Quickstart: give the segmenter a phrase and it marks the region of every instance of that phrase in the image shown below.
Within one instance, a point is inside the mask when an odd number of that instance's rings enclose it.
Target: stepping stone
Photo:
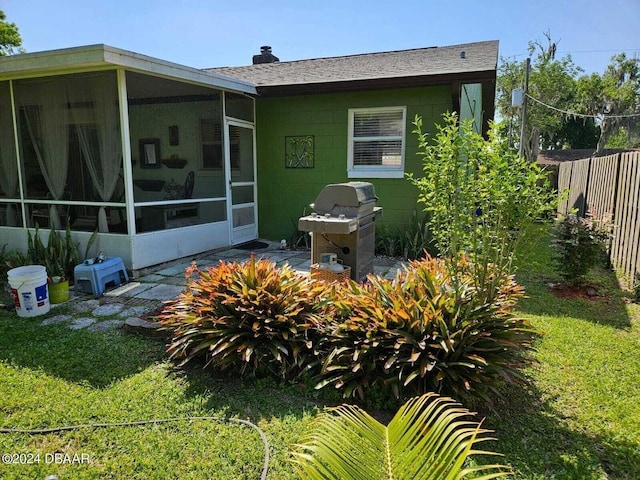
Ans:
[[[119,320],[106,320],[108,321],[103,321],[95,323],[91,325],[87,328],[88,331],[97,332],[107,331],[108,330],[120,328],[123,326],[124,322]]]
[[[216,257],[220,257],[225,259],[229,259],[231,261],[235,259],[248,259],[250,255],[250,252],[244,250],[236,249],[231,249],[219,252],[215,254]]]
[[[142,306],[137,306],[131,307],[119,312],[118,316],[122,318],[134,317],[138,317],[143,314],[149,311],[151,308],[144,306],[140,305]]]
[[[69,326],[69,329],[74,330],[79,330],[87,327],[97,322],[94,318],[84,317],[82,318],[78,318],[73,321]]]
[[[191,264],[181,264],[176,266],[168,267],[166,268],[155,272],[157,275],[168,276],[180,275],[181,273],[183,276],[186,269]]]
[[[158,285],[158,283],[141,283],[141,284],[132,290],[129,291],[123,294],[123,297],[135,297],[139,294]],[[167,277],[163,277],[164,280]]]
[[[57,315],[46,319],[41,322],[41,325],[44,326],[58,324],[63,323],[68,321],[73,318],[72,317],[71,315],[66,315],[62,314],[64,315]]]
[[[91,312],[95,316],[111,316],[115,315],[119,313],[123,310],[124,306],[118,303],[113,303],[109,304],[105,304],[98,307]]]
[[[147,283],[157,283],[163,280],[164,280],[165,277],[161,275],[155,274],[150,274],[142,277],[138,279],[140,282]]]
[[[165,339],[170,336],[170,332],[166,331],[160,330],[161,325],[156,322],[152,322],[135,317],[131,317],[126,319],[123,326],[124,330],[131,333],[135,333],[152,338]]]
[[[308,257],[304,257],[304,258],[295,256],[297,257],[292,257],[286,260],[286,263],[293,267],[296,267],[300,265],[309,263],[310,265],[310,258]]]
[[[207,259],[200,259],[202,260],[197,260],[196,263],[199,269],[204,269],[210,266],[215,266],[218,262],[218,261]]]
[[[141,298],[153,300],[169,300],[174,298],[178,296],[178,294],[185,290],[185,286],[163,285],[157,285],[137,295],[136,294],[136,298]]]
[[[186,287],[186,282],[184,276],[180,276],[178,277],[169,277],[164,279],[163,283],[169,285],[182,285],[184,289],[185,285]],[[200,278],[199,275],[195,274],[191,277],[192,280],[196,280]]]
[[[92,310],[93,310],[98,307],[99,307],[100,303],[99,300],[95,299],[90,299],[92,300],[87,300],[79,302],[74,305],[74,310],[77,312],[86,312]]]

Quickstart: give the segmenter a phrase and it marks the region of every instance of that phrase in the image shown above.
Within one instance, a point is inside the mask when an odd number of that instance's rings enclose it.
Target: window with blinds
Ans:
[[[406,107],[383,107],[385,108],[362,109],[349,109],[349,162],[348,169],[349,177],[402,177],[404,170],[404,152],[406,113]]]

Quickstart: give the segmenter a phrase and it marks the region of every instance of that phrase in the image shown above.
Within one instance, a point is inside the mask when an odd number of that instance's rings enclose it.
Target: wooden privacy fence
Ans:
[[[584,217],[588,213],[598,218],[609,218],[613,223],[613,237],[610,252],[611,262],[618,271],[622,273],[627,281],[633,281],[637,272],[640,271],[640,151],[611,154],[607,156],[588,158],[559,164],[558,187],[559,193],[569,189],[569,195],[558,203],[558,213],[565,215],[572,209],[577,209],[580,216]]]

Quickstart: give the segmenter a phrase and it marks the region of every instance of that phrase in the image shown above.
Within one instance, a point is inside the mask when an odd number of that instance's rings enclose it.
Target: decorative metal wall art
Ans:
[[[314,135],[307,135],[303,136],[285,136],[285,168],[314,168],[314,163],[315,159],[314,152]]]

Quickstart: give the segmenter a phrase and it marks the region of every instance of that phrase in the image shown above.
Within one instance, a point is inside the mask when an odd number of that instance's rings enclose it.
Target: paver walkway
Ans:
[[[162,302],[176,297],[186,287],[185,270],[194,260],[200,269],[215,265],[221,261],[240,261],[249,260],[252,251],[233,248],[227,250],[196,256],[187,260],[177,261],[144,271],[130,282],[115,289],[108,290],[105,295],[98,298],[71,290],[71,301],[58,305],[53,305],[49,313],[40,317],[42,325],[65,324],[71,329],[87,329],[91,331],[100,331],[122,327],[127,319],[143,317],[150,311],[160,306]],[[298,272],[309,274],[311,264],[309,251],[282,250],[279,243],[265,242],[268,247],[254,251],[256,258],[268,258],[275,262],[278,267],[287,263]],[[404,263],[396,259],[376,257],[374,261],[374,273],[391,279]]]

